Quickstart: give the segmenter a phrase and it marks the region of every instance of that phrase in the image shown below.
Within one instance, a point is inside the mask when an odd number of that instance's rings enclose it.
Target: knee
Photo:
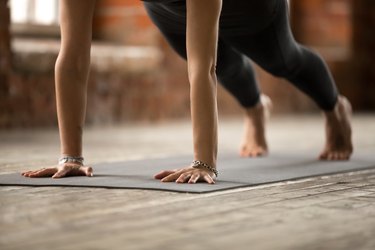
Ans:
[[[290,79],[297,75],[304,62],[303,59],[303,55],[302,57],[301,52],[298,48],[298,50],[289,51],[284,53],[278,57],[275,56],[275,57],[268,61],[271,63],[265,65],[264,67],[268,72],[277,77],[282,77],[288,79]]]
[[[249,66],[250,63],[247,58],[242,57],[244,56],[239,56],[235,58],[221,57],[220,55],[218,56],[216,72],[219,79],[221,80],[226,79],[230,79],[234,77],[244,70],[245,70],[249,71],[248,68],[250,68],[250,71],[252,70],[250,64]]]
[[[295,63],[291,64],[287,64],[286,62],[282,61],[276,63],[275,62],[271,65],[267,66],[266,71],[277,77],[287,78],[288,79],[293,77],[298,71],[298,64]]]
[[[281,63],[280,64],[276,64],[268,66],[268,67],[264,69],[271,74],[276,77],[289,78],[287,77],[291,75],[291,73],[288,69],[285,64]]]

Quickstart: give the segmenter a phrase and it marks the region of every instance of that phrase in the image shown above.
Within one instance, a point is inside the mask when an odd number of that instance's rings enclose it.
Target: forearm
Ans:
[[[57,109],[61,146],[61,155],[78,156],[82,156],[82,134],[85,117],[87,90],[87,84],[90,61],[90,53],[92,30],[92,20],[95,4],[95,0],[86,1],[64,0],[60,0],[61,43],[61,49],[56,63],[55,70],[56,93]]]
[[[89,56],[84,54],[79,56],[81,62],[77,66],[77,55],[73,55],[61,53],[57,61],[55,70],[56,92],[57,110],[61,147],[61,155],[80,156],[82,155],[82,134],[85,116],[87,89],[87,80],[89,60]]]
[[[189,78],[191,89],[191,112],[193,129],[194,151],[194,156],[196,160],[200,160],[216,168],[217,148],[217,119],[218,121],[216,91],[217,83],[215,70],[218,34],[218,22],[221,9],[221,0],[208,0],[204,1],[198,0],[187,0],[187,45],[188,67]]]
[[[198,75],[190,78],[191,84],[191,90],[190,94],[191,104],[191,113],[193,130],[194,156],[195,160],[200,160],[216,168],[217,148],[217,124],[218,117],[217,112],[216,89],[216,79],[215,75],[203,74],[198,74]]]

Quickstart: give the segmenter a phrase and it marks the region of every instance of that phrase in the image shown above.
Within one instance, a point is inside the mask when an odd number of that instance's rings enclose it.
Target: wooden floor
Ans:
[[[300,180],[206,194],[185,194],[156,191],[82,188],[44,187],[40,188],[22,187],[0,187],[0,249],[167,249],[303,249],[375,249],[375,169]],[[90,157],[92,162],[107,160],[119,160],[156,155],[186,153],[191,149],[189,123],[176,123],[153,126],[127,126],[120,128],[89,128],[85,134],[85,155]],[[44,131],[17,131],[0,133],[0,161],[1,173],[18,171],[52,163],[58,150],[56,130]],[[286,133],[301,148],[311,149],[312,154],[318,153],[321,143],[322,127],[320,117],[301,117],[274,118],[270,127],[271,150],[276,151],[286,146]],[[354,127],[357,132],[354,136],[357,151],[375,152],[375,134],[368,131],[375,131],[375,117],[366,115],[355,117]],[[242,125],[237,119],[221,122],[221,151],[238,146]],[[292,125],[300,129],[291,129]]]

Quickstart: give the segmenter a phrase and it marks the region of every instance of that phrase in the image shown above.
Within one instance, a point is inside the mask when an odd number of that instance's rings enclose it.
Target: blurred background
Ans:
[[[86,123],[91,125],[118,124],[136,122],[157,122],[188,118],[190,114],[189,109],[189,88],[185,62],[175,54],[148,18],[140,0],[98,0],[93,25],[93,43]],[[0,0],[0,128],[51,127],[57,125],[54,88],[54,65],[59,49],[58,0]],[[293,32],[298,41],[320,52],[330,67],[341,93],[349,98],[356,112],[374,112],[375,105],[375,0],[290,0],[290,13]],[[318,113],[317,108],[312,102],[283,80],[275,78],[257,68],[258,75],[263,91],[274,100],[274,113]],[[220,117],[239,116],[242,112],[235,100],[220,87],[218,95]]]

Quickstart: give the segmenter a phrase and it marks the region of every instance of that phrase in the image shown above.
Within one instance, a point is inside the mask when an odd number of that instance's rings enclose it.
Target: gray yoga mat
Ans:
[[[86,177],[71,177],[59,179],[43,178],[26,178],[21,176],[20,173],[4,174],[0,175],[0,185],[41,186],[58,186],[114,188],[139,189],[159,190],[180,192],[199,193],[203,193],[250,186],[308,177],[375,168],[375,156],[369,155],[356,155],[349,161],[339,161],[333,162],[316,160],[309,154],[300,154],[291,156],[287,154],[273,154],[264,158],[240,158],[234,154],[228,154],[220,157],[218,163],[219,177],[215,185],[211,185],[203,183],[191,184],[162,183],[158,180],[153,179],[153,175],[161,170],[175,168],[179,166],[183,166],[192,160],[190,156],[184,156],[164,158],[147,159],[134,161],[107,163],[103,163],[94,165],[94,177],[90,178]]]

